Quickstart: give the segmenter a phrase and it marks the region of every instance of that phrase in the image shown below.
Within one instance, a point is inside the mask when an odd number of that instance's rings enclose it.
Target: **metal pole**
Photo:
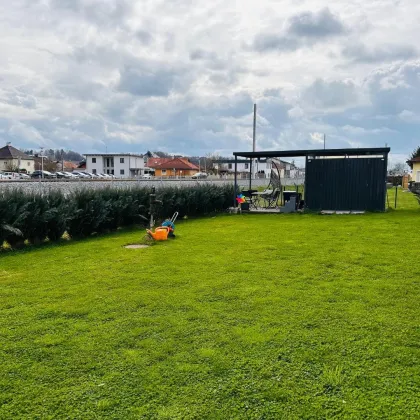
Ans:
[[[258,105],[254,104],[254,108],[253,125],[253,152],[257,151],[256,150],[256,126],[257,110],[257,106]]]
[[[43,179],[44,176],[43,171],[43,147],[41,147],[41,178]]]
[[[155,187],[153,186],[151,190],[151,192],[149,196],[149,206],[150,218],[150,222],[149,224],[151,230],[154,226],[154,203],[156,198]]]
[[[308,155],[306,155],[305,158],[305,170],[304,187],[304,208],[307,208],[307,181],[308,163]]]
[[[324,133],[324,151],[326,148],[326,136]]]
[[[249,178],[250,176],[249,181],[249,190],[251,190],[252,186],[252,158],[250,158],[250,171]]]
[[[397,207],[397,202],[398,190],[398,186],[396,186],[395,191],[395,210]]]
[[[384,187],[385,191],[384,192],[387,198],[388,201],[389,199],[388,195],[387,197],[388,192],[387,185],[387,180],[388,162],[388,153],[385,153],[384,156],[384,175],[383,173],[384,179]],[[384,199],[383,207],[383,211],[385,211],[385,205],[386,207],[385,200]],[[389,208],[389,205],[388,206]]]
[[[237,156],[235,155],[234,173],[234,208],[238,207],[237,206],[236,196],[237,186]]]

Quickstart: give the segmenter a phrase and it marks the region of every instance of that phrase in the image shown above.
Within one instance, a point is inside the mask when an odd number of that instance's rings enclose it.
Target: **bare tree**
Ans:
[[[43,167],[45,171],[54,172],[57,170],[57,163],[56,161],[52,161],[47,159],[44,159],[44,162]]]
[[[405,174],[406,170],[406,166],[405,164],[400,162],[401,163],[397,163],[389,170],[389,174],[395,176],[401,176]]]
[[[9,162],[5,167],[5,171],[8,172],[19,172],[19,168],[18,165],[13,164],[13,162]]]

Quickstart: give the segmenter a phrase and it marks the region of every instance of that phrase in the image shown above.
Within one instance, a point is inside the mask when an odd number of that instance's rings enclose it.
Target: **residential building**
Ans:
[[[148,158],[146,162],[146,166],[153,169],[159,166],[163,163],[165,163],[172,160],[174,158],[165,158],[155,157],[155,156],[151,158]]]
[[[143,155],[128,153],[123,154],[109,153],[103,154],[85,154],[86,160],[86,171],[93,173],[103,173],[113,175],[120,178],[136,178],[143,175],[145,166]]]
[[[68,161],[63,161],[65,162],[60,162],[57,164],[57,168],[59,171],[72,172],[72,171],[77,169],[79,163]],[[63,165],[64,163],[64,167]]]
[[[14,147],[9,143],[0,149],[0,171],[18,171],[22,172],[31,173],[35,170],[34,167],[34,161],[33,157],[27,155]]]
[[[412,181],[416,182],[420,182],[420,157],[416,157],[407,162],[408,164],[412,165]]]
[[[149,159],[147,163],[147,167],[154,169],[156,177],[189,177],[199,172],[199,167],[191,162],[186,158],[177,157],[175,158],[153,158]]]
[[[270,178],[272,165],[270,161],[264,160],[254,160],[252,168],[252,178]],[[219,175],[224,176],[234,175],[235,169],[235,159],[222,159],[214,162],[214,167]],[[241,178],[249,178],[250,168],[250,159],[238,159],[236,163],[237,163],[237,175]]]
[[[40,170],[44,170],[52,172],[56,172],[58,169],[58,165],[57,161],[51,159],[45,156],[46,157],[40,157],[37,153],[34,157],[34,167],[36,171]]]
[[[283,178],[303,178],[305,174],[304,170],[297,167],[294,163],[295,162],[289,162],[274,158],[272,160],[275,165],[275,169],[277,169],[280,173],[280,177]]]
[[[279,173],[281,178],[293,178],[304,177],[304,170],[298,168],[295,164],[278,159],[255,159],[252,164],[252,178],[270,178],[272,170]],[[222,176],[230,175],[234,175],[235,159],[223,159],[215,162],[214,166],[218,174]],[[250,159],[237,159],[237,176],[240,178],[249,178],[250,168]]]

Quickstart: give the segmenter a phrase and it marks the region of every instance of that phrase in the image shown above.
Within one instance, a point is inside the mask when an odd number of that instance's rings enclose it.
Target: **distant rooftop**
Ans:
[[[107,156],[111,157],[116,156],[125,156],[140,157],[144,157],[144,155],[143,154],[129,153],[90,153],[86,154],[82,154],[85,156]]]
[[[0,159],[18,159],[33,160],[33,157],[30,156],[17,149],[9,144],[7,144],[7,145],[1,148],[0,149]]]

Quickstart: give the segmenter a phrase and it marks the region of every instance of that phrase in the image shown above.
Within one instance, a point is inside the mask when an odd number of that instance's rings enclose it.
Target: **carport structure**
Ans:
[[[306,162],[304,187],[305,195],[305,209],[313,211],[325,210],[332,211],[385,211],[386,191],[386,183],[389,148],[330,149],[308,150],[271,151],[245,152],[233,152],[235,158],[234,207],[238,206],[236,198],[239,191],[237,179],[237,158],[245,158],[250,160],[250,191],[252,188],[252,181],[251,177],[253,160],[259,159],[292,158],[304,157]]]

